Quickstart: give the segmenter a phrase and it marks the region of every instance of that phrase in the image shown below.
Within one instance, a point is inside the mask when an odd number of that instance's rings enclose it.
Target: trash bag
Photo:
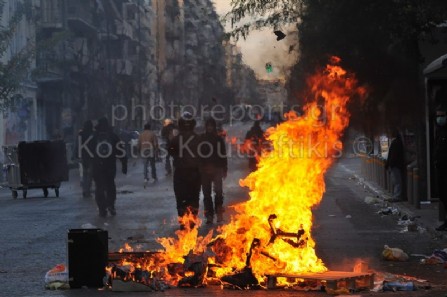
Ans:
[[[50,289],[69,289],[69,285],[68,281],[69,279],[68,272],[67,268],[65,264],[58,264],[46,273],[45,278],[45,288]]]
[[[387,245],[385,245],[383,250],[382,255],[385,260],[392,261],[407,261],[409,257],[402,249],[396,248],[391,248]]]

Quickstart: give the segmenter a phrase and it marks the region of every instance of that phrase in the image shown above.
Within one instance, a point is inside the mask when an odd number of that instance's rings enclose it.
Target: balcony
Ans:
[[[128,39],[132,39],[134,38],[133,29],[132,27],[127,21],[115,20],[116,30],[116,34],[119,36],[124,36],[130,38]]]
[[[93,9],[90,1],[69,1],[66,11],[67,17],[67,23],[70,28],[75,31],[81,33],[95,33],[96,29],[93,23]]]
[[[44,51],[46,52],[41,52],[37,54],[36,61],[36,68],[33,72],[34,80],[38,83],[54,82],[61,81],[63,77],[63,73],[58,62],[58,54],[54,51]]]

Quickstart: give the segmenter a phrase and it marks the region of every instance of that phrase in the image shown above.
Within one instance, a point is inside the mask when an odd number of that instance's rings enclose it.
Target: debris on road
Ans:
[[[385,245],[383,250],[382,255],[385,260],[392,261],[407,261],[409,257],[402,249],[398,248],[391,248],[387,245]]]
[[[48,289],[54,290],[61,289],[69,289],[70,287],[68,283],[68,272],[67,268],[65,264],[58,264],[46,273],[45,278],[45,288]]]

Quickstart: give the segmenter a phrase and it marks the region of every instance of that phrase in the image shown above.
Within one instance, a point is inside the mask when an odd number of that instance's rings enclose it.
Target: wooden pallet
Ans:
[[[267,289],[273,289],[278,288],[278,278],[286,278],[288,282],[299,282],[300,280],[304,282],[314,282],[323,283],[326,288],[333,290],[340,288],[345,288],[349,290],[370,289],[374,288],[374,274],[372,273],[353,272],[331,271],[320,273],[306,273],[293,275],[283,274],[266,275],[267,277]]]

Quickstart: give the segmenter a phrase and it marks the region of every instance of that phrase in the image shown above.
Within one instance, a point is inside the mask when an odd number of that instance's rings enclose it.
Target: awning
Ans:
[[[434,79],[439,78],[447,78],[447,54],[445,54],[436,59],[432,62],[424,69],[423,74],[428,78]]]

